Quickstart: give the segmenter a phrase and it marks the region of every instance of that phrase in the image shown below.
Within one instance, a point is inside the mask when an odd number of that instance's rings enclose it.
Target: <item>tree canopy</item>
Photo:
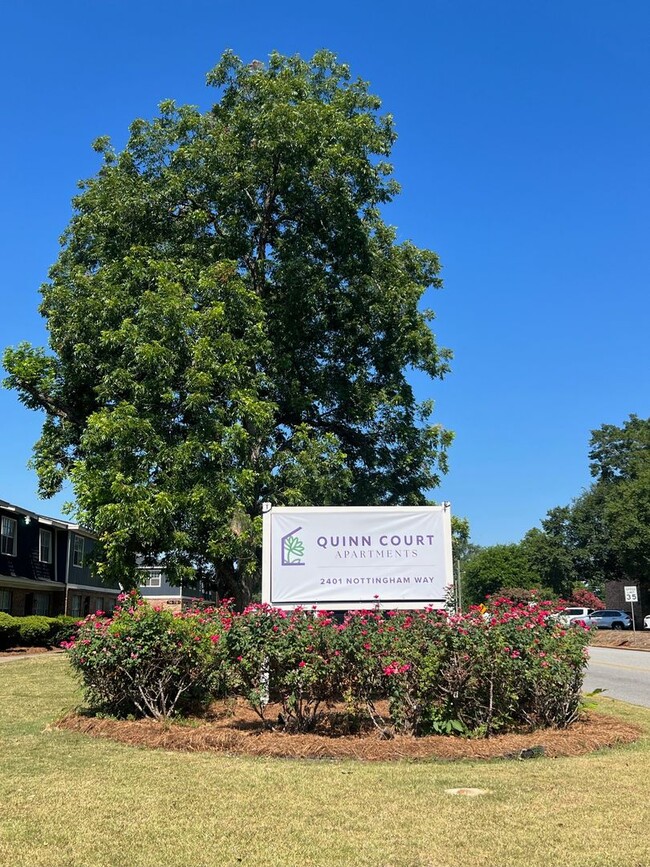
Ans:
[[[595,482],[569,505],[552,508],[541,522],[542,528],[532,528],[517,546],[494,546],[483,549],[467,563],[466,598],[480,602],[484,596],[506,585],[527,588],[534,586],[569,599],[578,586],[602,594],[606,581],[624,581],[641,584],[645,599],[650,591],[650,420],[631,415],[621,426],[605,424],[592,432],[589,450],[590,471]],[[509,567],[517,563],[517,572]],[[509,561],[504,555],[507,548]]]
[[[21,344],[3,354],[8,384],[27,407],[46,413],[33,460],[42,496],[52,496],[68,478],[76,496],[77,516],[99,535],[98,571],[127,583],[133,579],[136,554],[159,559],[176,582],[196,573],[244,600],[254,589],[258,574],[262,504],[421,504],[439,480],[451,434],[432,422],[432,402],[417,402],[407,376],[411,368],[438,379],[447,372],[450,352],[439,348],[429,325],[434,314],[420,305],[426,289],[440,286],[438,256],[398,237],[381,214],[399,190],[388,160],[395,137],[392,116],[380,114],[380,100],[330,52],[320,51],[309,61],[273,53],[267,63],[245,63],[228,51],[207,77],[219,96],[209,111],[164,100],[154,120],[134,120],[127,145],[119,154],[105,137],[94,143],[104,161],[96,176],[82,183],[58,258],[42,290],[41,312],[49,330],[48,349]]]
[[[465,605],[483,602],[488,595],[492,595],[506,587],[528,589],[538,586],[539,578],[533,570],[521,546],[515,543],[489,546],[480,549],[473,554],[464,567],[462,596]]]

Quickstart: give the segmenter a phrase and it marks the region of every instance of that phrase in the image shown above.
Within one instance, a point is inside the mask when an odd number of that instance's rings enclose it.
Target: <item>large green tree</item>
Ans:
[[[464,606],[483,602],[488,595],[494,594],[502,588],[523,588],[527,589],[538,587],[540,582],[539,576],[532,567],[521,544],[504,544],[484,547],[477,551],[465,564],[462,571],[462,597]]]
[[[585,585],[591,590],[602,594],[605,582],[612,579],[639,582],[647,588],[650,584],[650,420],[631,415],[621,426],[606,424],[592,432],[589,451],[590,469],[594,482],[569,505],[552,509],[542,521],[542,530],[531,530],[522,542],[531,563],[545,584],[565,596],[573,585]]]
[[[450,434],[431,422],[432,404],[417,403],[406,375],[413,368],[436,378],[447,372],[449,352],[439,349],[429,326],[433,314],[420,306],[426,288],[440,286],[437,255],[398,240],[381,213],[398,191],[388,159],[395,136],[391,116],[379,114],[380,101],[329,52],[320,51],[309,62],[272,53],[267,64],[247,64],[227,52],[207,78],[219,95],[210,111],[163,101],[156,119],[134,121],[125,150],[116,154],[107,138],[95,143],[104,160],[98,175],[83,183],[40,307],[50,333],[48,350],[22,344],[4,353],[7,381],[27,407],[45,411],[45,423],[33,454],[42,496],[52,496],[68,478],[75,492],[78,516],[100,536],[98,570],[126,582],[133,579],[136,553],[159,558],[177,582],[195,570],[225,591],[247,599],[257,582],[262,504],[420,504],[443,470]]]
[[[625,580],[650,586],[650,420],[631,415],[621,426],[607,424],[592,432],[589,455],[591,473],[595,480],[591,488],[575,501],[572,510],[573,534],[583,570],[593,584],[607,580]]]

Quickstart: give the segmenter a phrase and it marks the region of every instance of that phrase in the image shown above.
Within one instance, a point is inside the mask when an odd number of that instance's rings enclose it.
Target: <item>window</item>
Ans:
[[[100,611],[105,612],[104,597],[96,597],[94,603],[95,611]]]
[[[2,612],[10,614],[12,606],[12,594],[10,590],[0,589],[0,612]]]
[[[17,520],[3,516],[1,520],[0,531],[0,553],[11,556],[16,556],[17,527]]]
[[[32,614],[37,615],[48,616],[50,611],[50,594],[41,592],[34,592],[32,604]]]
[[[45,563],[52,563],[52,535],[51,531],[43,529],[39,529],[39,561]]]
[[[142,584],[143,587],[152,587],[161,588],[161,571],[150,571]]]
[[[82,609],[82,596],[79,594],[71,594],[69,601],[69,615],[75,617],[80,617]]]
[[[72,561],[74,566],[79,568],[83,566],[84,552],[84,538],[74,534],[73,551],[73,557]]]

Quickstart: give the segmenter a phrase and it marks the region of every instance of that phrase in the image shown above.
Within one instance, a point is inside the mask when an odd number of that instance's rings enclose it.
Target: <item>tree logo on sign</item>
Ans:
[[[296,535],[302,528],[298,527],[281,538],[281,561],[283,566],[304,566],[305,564],[302,559],[305,550],[303,541]]]

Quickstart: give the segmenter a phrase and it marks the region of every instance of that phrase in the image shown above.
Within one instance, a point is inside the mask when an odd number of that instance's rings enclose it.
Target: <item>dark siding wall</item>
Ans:
[[[168,581],[164,571],[162,571],[161,578],[161,582],[159,587],[141,587],[141,591],[143,598],[158,597],[164,597],[172,599],[191,598],[201,598],[214,601],[217,595],[213,592],[205,592],[200,582],[193,584],[185,584],[181,587],[171,585]]]
[[[183,596],[193,598],[201,598],[207,601],[216,601],[216,594],[214,591],[206,590],[205,586],[199,581],[192,584],[185,584],[183,587]]]
[[[29,524],[25,524],[25,517],[19,514],[0,509],[0,516],[5,516],[17,522],[17,535],[16,556],[4,555],[0,554],[0,574],[12,577],[20,577],[34,579],[54,580],[55,571],[54,562],[48,564],[39,562],[39,523],[32,518]],[[54,538],[55,532],[52,528],[46,527],[52,532],[52,544],[54,547]]]
[[[176,597],[180,598],[182,589],[177,586],[173,586],[167,581],[165,573],[162,571],[160,587],[141,587],[142,596],[145,598],[150,597],[159,597],[163,596],[168,597]]]
[[[68,536],[69,558],[68,581],[73,584],[77,584],[87,586],[104,586],[108,589],[119,591],[119,585],[115,582],[106,582],[102,581],[93,573],[90,565],[88,565],[88,560],[95,546],[95,540],[74,531],[69,531]],[[74,564],[74,546],[76,537],[84,539],[84,562],[79,566]]]
[[[57,569],[57,580],[61,582],[65,583],[68,542],[68,538],[69,534],[67,530],[62,530],[60,529],[56,531],[57,540],[56,543],[55,553]]]

